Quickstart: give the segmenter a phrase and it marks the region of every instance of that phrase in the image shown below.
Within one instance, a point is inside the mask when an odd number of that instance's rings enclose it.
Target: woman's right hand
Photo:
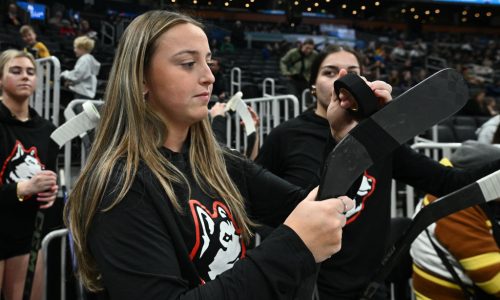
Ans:
[[[18,182],[18,195],[26,197],[53,189],[53,187],[57,185],[57,176],[55,172],[48,170],[43,170],[36,174],[30,179],[21,181]]]
[[[311,252],[317,263],[321,262],[329,258],[341,249],[342,229],[346,222],[345,212],[353,208],[354,204],[353,200],[345,196],[318,201],[316,199],[318,188],[314,188],[303,201],[299,203],[285,221],[284,224],[293,229],[302,240]]]
[[[210,110],[210,116],[213,118],[220,115],[221,116],[225,116],[225,111],[226,103],[218,102],[214,104]]]

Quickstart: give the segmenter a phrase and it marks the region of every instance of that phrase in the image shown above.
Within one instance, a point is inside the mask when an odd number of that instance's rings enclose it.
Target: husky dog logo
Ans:
[[[241,238],[241,231],[236,225],[228,208],[222,203],[218,201],[214,201],[211,212],[197,200],[190,200],[189,202],[191,211],[194,221],[196,233],[196,242],[190,254],[190,258],[196,265],[198,269],[200,277],[205,280],[213,280],[216,276],[229,269],[233,266],[235,262],[244,257],[245,253],[245,246]]]
[[[358,217],[360,213],[364,208],[365,202],[372,193],[374,192],[376,184],[376,179],[372,176],[371,176],[365,171],[364,176],[363,174],[362,182],[358,191],[353,200],[355,200],[355,206],[350,210],[346,214],[347,219],[346,225],[352,222]]]
[[[0,174],[0,183],[11,183],[26,179],[30,179],[37,173],[44,169],[44,165],[39,160],[36,147],[32,147],[27,150],[18,139],[15,144],[13,149],[10,154],[4,162]]]

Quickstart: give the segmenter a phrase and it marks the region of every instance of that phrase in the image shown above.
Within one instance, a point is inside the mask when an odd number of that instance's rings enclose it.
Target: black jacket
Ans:
[[[33,232],[35,215],[40,203],[31,197],[22,202],[18,201],[16,193],[16,185],[18,181],[30,179],[34,174],[42,169],[55,171],[58,147],[49,137],[55,127],[52,123],[38,115],[34,109],[29,109],[30,120],[22,122],[13,117],[8,108],[0,100],[0,237],[8,239],[0,239],[0,247],[6,246],[13,241],[30,241]]]
[[[315,266],[313,257],[300,238],[287,226],[281,225],[257,248],[247,251],[245,245],[239,246],[238,225],[222,230],[222,225],[230,224],[233,220],[223,201],[209,191],[205,193],[193,182],[186,151],[177,154],[162,148],[163,153],[186,175],[192,191],[189,197],[186,187],[178,185],[174,188],[185,213],[177,213],[149,169],[142,164],[131,188],[123,200],[111,210],[98,213],[94,218],[89,235],[88,244],[97,263],[105,289],[99,296],[106,299],[293,299],[305,277],[314,276]],[[251,219],[274,226],[283,222],[299,201],[306,197],[305,192],[243,158],[226,155],[227,170],[245,199]],[[222,251],[222,259],[234,254],[224,244],[235,246],[238,251],[230,266],[220,264],[221,260],[212,259]],[[112,179],[101,207],[107,206],[115,195],[116,174]],[[217,233],[219,229],[221,233],[214,239],[208,239],[211,233]],[[221,267],[227,270],[219,274],[213,270]],[[117,166],[115,174],[120,172],[121,166]]]

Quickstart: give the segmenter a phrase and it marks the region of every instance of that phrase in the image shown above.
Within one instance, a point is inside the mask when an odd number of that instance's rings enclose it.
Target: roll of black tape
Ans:
[[[355,74],[350,73],[338,79],[334,83],[334,89],[337,96],[338,97],[342,89],[343,89],[350,93],[353,97],[357,103],[357,107],[354,107],[349,110],[352,115],[358,119],[362,119],[366,118],[370,116],[379,109],[378,105],[378,101],[370,87],[366,83],[361,77]]]

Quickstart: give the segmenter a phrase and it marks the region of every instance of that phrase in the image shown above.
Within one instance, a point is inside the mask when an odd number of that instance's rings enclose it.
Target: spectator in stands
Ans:
[[[397,68],[393,68],[389,73],[387,80],[387,81],[390,85],[394,87],[398,87],[400,86],[400,82],[401,80],[399,71]]]
[[[500,96],[500,77],[498,78],[496,78],[493,83],[491,83],[486,86],[487,92],[488,95],[491,96],[499,98]],[[500,58],[499,56],[499,60],[500,62]]]
[[[93,99],[96,93],[97,85],[97,77],[100,68],[100,64],[91,53],[94,47],[95,41],[87,36],[76,37],[74,41],[74,50],[75,54],[78,59],[73,70],[67,70],[61,73],[61,78],[65,78],[65,86],[74,92],[75,99]]]
[[[493,116],[497,114],[496,105],[496,101],[490,97],[486,97],[486,93],[484,89],[479,89],[473,95],[472,99],[469,99],[465,106],[461,110],[459,113],[464,115],[479,116]]]
[[[61,37],[68,38],[72,38],[76,36],[76,32],[75,27],[77,26],[70,21],[71,20],[64,19],[62,20],[61,21],[61,25],[59,28],[59,34]]]
[[[407,54],[406,50],[402,41],[398,41],[396,45],[391,52],[390,57],[392,61],[400,61],[400,62],[405,60],[407,56]]]
[[[148,12],[134,19],[121,37],[110,76],[99,128],[86,165],[75,185],[66,208],[68,224],[74,238],[79,277],[88,289],[101,292],[102,299],[157,299],[160,294],[164,299],[191,298],[232,299],[291,299],[304,279],[315,274],[315,266],[338,250],[344,216],[340,213],[352,207],[352,201],[346,197],[313,202],[317,192],[310,193],[304,202],[302,191],[217,143],[210,128],[207,105],[214,78],[208,66],[211,55],[206,35],[198,22],[184,15],[164,10]],[[246,251],[253,223],[249,217],[258,222],[277,225],[283,222],[264,243],[255,249]]]
[[[403,90],[406,90],[412,87],[415,83],[411,70],[407,69],[402,71],[402,76],[399,87]]]
[[[489,204],[476,205],[452,214],[441,219],[425,229],[412,244],[411,253],[414,262],[412,283],[413,289],[418,299],[500,299],[500,226],[494,214],[495,207],[500,208],[500,202],[494,201]],[[468,141],[455,151],[449,160],[445,158],[440,162],[444,165],[465,169],[477,166],[484,163],[500,159],[500,148],[472,141]],[[435,201],[436,197],[428,195],[417,205],[417,211]],[[487,293],[490,297],[484,297]]]
[[[226,36],[225,35],[224,40],[219,49],[222,54],[231,54],[235,52],[235,47],[232,42],[230,36]]]
[[[479,128],[477,129],[476,134],[478,136],[478,140],[479,142],[488,144],[495,143],[494,141],[494,137],[496,133],[498,130],[500,122],[500,116],[498,115],[493,117],[486,122]]]
[[[11,3],[8,5],[8,9],[7,14],[5,17],[4,24],[8,26],[10,25],[11,26],[18,28],[22,25],[22,23],[19,16],[18,15],[18,9],[16,4],[15,3]]]
[[[0,299],[21,299],[28,266],[28,260],[31,249],[33,230],[35,226],[35,216],[38,210],[50,208],[56,199],[58,189],[55,170],[58,147],[49,137],[55,127],[52,123],[39,116],[35,110],[29,107],[29,99],[36,87],[36,65],[32,55],[23,51],[13,50],[6,50],[0,54],[0,82],[2,98],[0,104],[0,180]],[[36,265],[31,299],[42,299],[42,292],[43,260],[39,251],[39,257]]]
[[[62,25],[63,16],[63,12],[59,10],[57,10],[52,17],[49,18],[47,23],[54,28],[60,29],[59,28],[63,26]]]
[[[210,65],[209,65],[213,75],[214,75],[215,81],[213,85],[212,93],[212,97],[216,97],[216,102],[223,101],[227,99],[227,91],[228,83],[222,71],[221,70],[221,60],[218,58],[212,58],[211,61]]]
[[[245,31],[243,26],[240,20],[236,20],[234,25],[231,30],[231,40],[233,41],[234,45],[237,49],[242,49],[246,47],[245,40]]]
[[[317,53],[314,49],[314,41],[311,39],[306,39],[305,41],[301,42],[297,48],[290,49],[280,60],[280,68],[281,74],[287,78],[287,86],[289,93],[294,95],[301,101],[302,97],[302,93],[304,89],[308,88],[309,78],[310,80],[311,65]],[[302,103],[298,106],[301,107]]]
[[[45,45],[41,42],[37,40],[37,36],[33,28],[29,25],[23,25],[20,29],[20,33],[24,42],[25,42],[26,46],[24,47],[24,51],[32,54],[36,58],[34,59],[50,57],[51,55],[49,51]]]
[[[92,39],[97,40],[97,32],[90,27],[90,24],[88,20],[84,19],[82,19],[79,24],[78,36],[86,36]]]

